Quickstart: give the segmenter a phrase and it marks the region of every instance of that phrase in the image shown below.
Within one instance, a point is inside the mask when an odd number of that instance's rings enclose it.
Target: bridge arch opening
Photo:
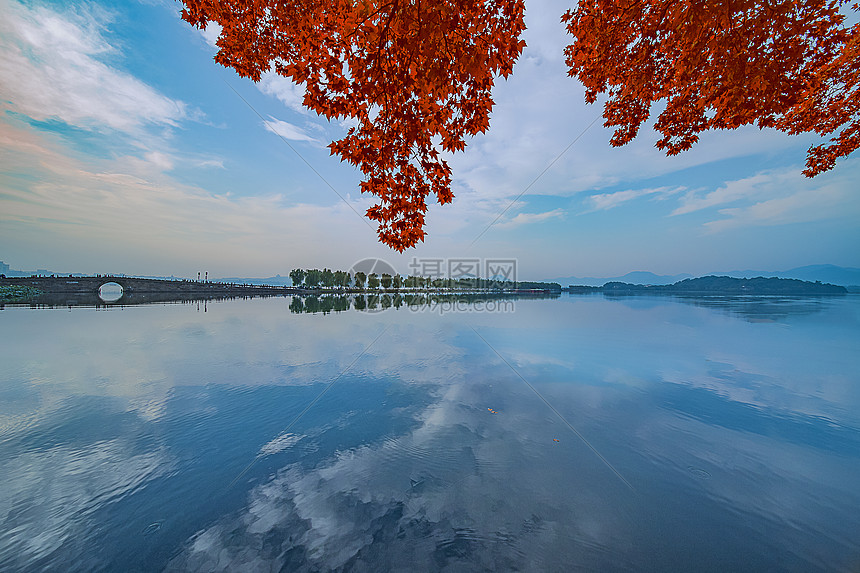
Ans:
[[[101,285],[98,290],[98,296],[103,302],[110,303],[116,302],[123,296],[124,292],[123,287],[119,284],[115,282],[108,282]]]

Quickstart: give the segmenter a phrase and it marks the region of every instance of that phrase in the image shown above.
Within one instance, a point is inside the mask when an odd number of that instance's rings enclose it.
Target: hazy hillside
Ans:
[[[821,264],[823,265],[810,265],[782,271],[743,270],[711,272],[701,276],[727,276],[735,278],[754,278],[758,277],[795,279],[813,282],[818,281],[843,286],[851,286],[860,285],[860,268],[841,267],[834,265]],[[669,275],[658,275],[645,271],[635,271],[619,277],[578,277],[574,276],[550,279],[565,286],[574,285],[601,286],[608,282],[617,282],[633,284],[669,285],[688,278],[694,278],[691,274]]]
[[[721,294],[786,295],[790,294],[803,295],[834,295],[845,294],[847,290],[843,286],[776,277],[739,278],[724,276],[706,276],[680,281],[671,285],[648,286],[618,282],[609,282],[602,287],[603,293],[636,294],[695,294],[700,293]]]
[[[643,284],[662,285],[671,284],[694,276],[686,273],[677,275],[659,275],[646,271],[633,271],[622,276],[614,277],[575,277],[573,276],[549,279],[552,282],[557,282],[561,284],[565,287],[572,284],[576,285],[601,286],[608,282],[619,282],[635,284]]]
[[[790,278],[814,282],[817,281],[844,286],[860,285],[860,268],[849,268],[832,265],[809,265],[788,270],[774,272],[750,270],[722,272],[709,274],[729,276],[737,278],[767,277]]]

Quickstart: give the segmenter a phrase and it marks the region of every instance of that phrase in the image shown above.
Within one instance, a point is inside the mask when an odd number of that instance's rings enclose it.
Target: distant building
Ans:
[[[0,274],[8,274],[10,270],[10,265],[7,264],[2,261],[0,261]]]

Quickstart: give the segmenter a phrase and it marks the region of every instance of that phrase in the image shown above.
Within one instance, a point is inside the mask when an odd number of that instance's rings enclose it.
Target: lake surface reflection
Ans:
[[[512,305],[409,308],[300,314],[291,297],[106,308],[36,309],[6,306],[0,317],[0,571],[229,571],[712,570],[858,570],[860,556],[860,298],[703,298],[565,296],[555,300],[515,300]]]

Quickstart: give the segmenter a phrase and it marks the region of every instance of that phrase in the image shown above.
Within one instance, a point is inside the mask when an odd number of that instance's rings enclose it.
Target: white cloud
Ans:
[[[10,101],[12,109],[38,120],[57,118],[69,124],[90,129],[108,128],[139,135],[144,127],[154,125],[175,126],[190,114],[185,103],[165,96],[134,77],[109,65],[103,61],[116,54],[103,33],[109,24],[108,16],[92,9],[60,14],[44,7],[27,7],[5,0],[0,0],[0,10],[5,15],[0,21],[0,93],[3,99]]]
[[[331,206],[287,203],[278,195],[243,197],[210,194],[197,187],[181,184],[160,170],[173,161],[163,155],[150,155],[146,160],[127,156],[90,165],[70,157],[32,129],[13,127],[0,121],[0,163],[16,168],[0,175],[4,196],[3,208],[0,212],[0,245],[14,240],[30,249],[52,253],[61,266],[88,268],[98,259],[100,268],[111,267],[117,272],[187,275],[188,260],[224,276],[259,272],[255,269],[312,266],[330,255],[330,244],[350,245],[341,252],[347,266],[361,253],[370,256],[390,252],[377,243],[375,233],[357,213],[364,213],[366,198],[345,204],[332,194]],[[288,249],[284,245],[303,245],[300,250]],[[27,178],[18,178],[17,172],[28,173]]]
[[[4,476],[4,486],[0,492],[0,507],[6,508],[0,515],[5,557],[11,557],[11,561],[4,562],[13,569],[24,570],[58,550],[67,542],[87,533],[96,523],[95,514],[104,503],[105,492],[109,492],[112,499],[119,499],[150,481],[170,472],[173,462],[165,451],[159,449],[129,456],[134,446],[123,439],[101,441],[76,448],[64,445],[42,450],[31,450],[11,458],[0,461],[0,468]]]
[[[269,116],[269,120],[264,122],[265,129],[285,139],[296,141],[305,141],[320,144],[318,140],[308,134],[301,128],[295,125],[273,117]]]
[[[857,200],[849,195],[846,190],[836,185],[826,185],[818,188],[802,190],[785,197],[780,197],[763,201],[744,207],[723,209],[718,212],[728,218],[708,222],[704,226],[711,232],[720,232],[743,226],[775,225],[811,221],[831,218],[850,209],[857,212]]]
[[[263,74],[257,88],[264,94],[275,97],[291,110],[309,115],[310,111],[302,105],[305,92],[304,88],[287,78],[270,71]]]
[[[673,211],[671,215],[680,215],[748,198],[761,196],[782,187],[787,184],[796,183],[800,177],[798,168],[792,168],[779,171],[764,171],[743,179],[728,182],[714,191],[701,195],[694,191],[687,194],[681,199],[681,205]]]
[[[717,212],[725,217],[705,223],[707,231],[714,233],[742,226],[775,225],[835,218],[860,214],[860,204],[856,192],[856,177],[860,163],[851,161],[842,163],[835,171],[810,179],[802,175],[798,165],[779,170],[766,170],[745,178],[726,182],[716,190],[703,194],[693,190],[682,197],[679,206],[672,212],[673,216],[687,214],[723,206]]]
[[[494,226],[504,229],[509,229],[529,224],[539,223],[551,219],[564,217],[566,213],[563,209],[559,208],[550,211],[539,213],[520,213],[505,222],[498,223]]]
[[[258,455],[259,456],[264,456],[276,454],[290,448],[301,440],[304,437],[291,433],[283,433],[262,446]]]
[[[222,27],[216,22],[210,22],[205,29],[198,30],[208,45],[217,49],[216,43],[222,31]]]
[[[203,160],[199,160],[195,162],[195,166],[202,168],[212,168],[225,169],[224,165],[223,160],[217,159],[207,159]]]
[[[593,195],[588,198],[592,205],[592,209],[586,212],[591,212],[601,210],[608,210],[634,199],[645,196],[655,196],[659,199],[665,199],[672,195],[685,191],[686,187],[665,187],[626,190],[612,193]]]
[[[168,171],[174,168],[174,164],[173,159],[167,154],[156,151],[152,151],[145,154],[145,159],[150,163],[161,171]]]

